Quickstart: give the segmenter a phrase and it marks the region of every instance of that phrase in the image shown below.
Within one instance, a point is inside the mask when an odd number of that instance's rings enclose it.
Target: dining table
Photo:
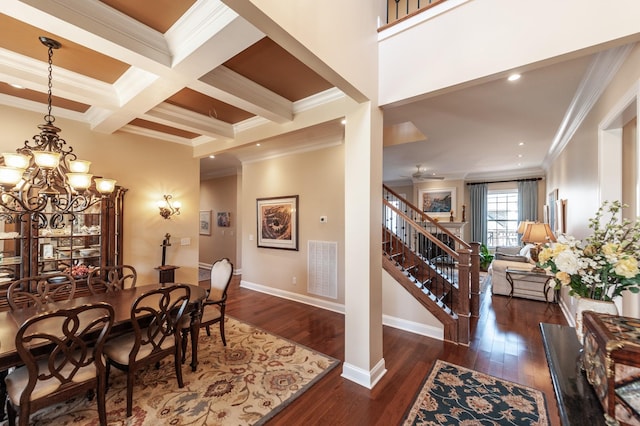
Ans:
[[[89,295],[75,298],[69,300],[52,302],[45,305],[44,309],[39,309],[34,306],[17,310],[0,312],[0,372],[4,372],[13,367],[20,366],[22,362],[16,348],[15,339],[20,326],[30,317],[47,312],[89,304],[105,302],[111,305],[114,310],[114,320],[110,335],[118,335],[132,330],[131,309],[133,302],[140,296],[161,286],[177,285],[177,283],[165,284],[156,283],[124,289],[119,291]],[[202,303],[206,297],[206,289],[197,285],[189,284],[182,284],[190,288],[190,297],[188,307],[188,312],[191,316],[192,356],[191,365],[192,371],[196,371],[198,361],[197,359],[201,309]],[[4,401],[6,397],[6,387],[3,379],[0,385],[0,401]],[[0,412],[0,421],[4,416],[4,408]],[[43,348],[43,355],[46,355],[46,348]]]
[[[52,302],[45,305],[44,309],[39,309],[34,306],[21,309],[0,312],[0,371],[4,371],[12,367],[18,366],[22,363],[15,346],[15,337],[21,325],[29,318],[42,313],[89,304],[105,302],[111,305],[114,310],[114,322],[110,335],[120,334],[132,330],[131,309],[133,302],[140,296],[161,286],[177,285],[173,284],[151,284],[124,289],[119,291],[89,295],[75,298],[68,300]],[[194,372],[197,367],[197,349],[198,341],[197,337],[199,333],[201,305],[206,297],[206,289],[197,285],[187,284],[181,284],[188,286],[190,290],[190,298],[188,306],[188,311],[191,316],[192,350],[192,358],[191,367]]]

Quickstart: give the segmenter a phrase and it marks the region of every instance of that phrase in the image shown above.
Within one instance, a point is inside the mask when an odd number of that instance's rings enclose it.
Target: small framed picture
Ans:
[[[230,221],[230,212],[218,212],[217,215],[217,223],[218,227],[229,227],[231,226]]]
[[[211,210],[206,210],[208,211],[200,211],[199,218],[199,234],[202,235],[211,235]]]

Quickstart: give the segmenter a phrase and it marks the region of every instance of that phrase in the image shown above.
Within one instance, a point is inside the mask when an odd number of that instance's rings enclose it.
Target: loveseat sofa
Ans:
[[[530,270],[535,266],[535,262],[531,258],[530,252],[534,245],[528,244],[523,247],[496,247],[495,256],[489,268],[489,272],[491,275],[492,294],[497,295],[509,295],[511,291],[511,286],[506,277],[506,268],[513,269]],[[514,291],[513,296],[537,300],[545,301],[544,294],[536,290],[536,283],[523,282],[519,282]]]

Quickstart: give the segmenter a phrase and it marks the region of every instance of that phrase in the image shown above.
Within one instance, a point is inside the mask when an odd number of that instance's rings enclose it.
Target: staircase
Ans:
[[[468,346],[470,317],[479,315],[479,243],[467,243],[442,226],[435,220],[383,184],[383,268],[444,325],[444,340]]]

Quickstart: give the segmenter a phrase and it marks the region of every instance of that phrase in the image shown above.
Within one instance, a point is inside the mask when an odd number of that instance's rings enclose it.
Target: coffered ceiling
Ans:
[[[0,103],[42,112],[46,110],[47,49],[38,41],[41,35],[60,41],[62,47],[53,52],[53,115],[87,122],[94,130],[109,133],[117,131],[131,132],[192,146],[211,141],[234,138],[234,125],[250,126],[252,121],[267,120],[282,123],[292,119],[296,104],[336,88],[219,1],[173,0],[60,0],[45,2],[34,0],[3,0],[0,10],[0,23],[4,36],[0,38]],[[238,158],[223,155],[216,166],[238,164]]]

